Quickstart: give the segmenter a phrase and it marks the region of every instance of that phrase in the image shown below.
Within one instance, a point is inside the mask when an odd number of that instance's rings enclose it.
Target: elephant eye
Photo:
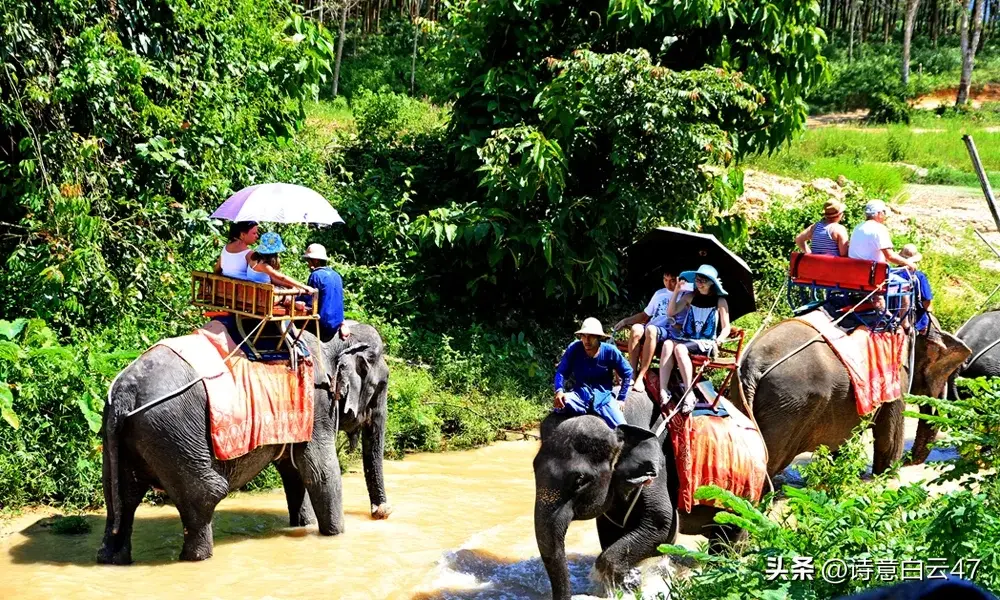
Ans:
[[[593,482],[594,478],[591,474],[581,473],[577,474],[574,487],[577,489],[581,489],[588,486]]]

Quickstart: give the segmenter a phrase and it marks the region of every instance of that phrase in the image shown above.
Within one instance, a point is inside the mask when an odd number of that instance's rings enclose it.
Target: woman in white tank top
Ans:
[[[229,277],[241,279],[247,279],[247,274],[250,251],[249,246],[256,243],[259,234],[257,222],[231,222],[229,234],[229,241],[223,249],[213,272]]]

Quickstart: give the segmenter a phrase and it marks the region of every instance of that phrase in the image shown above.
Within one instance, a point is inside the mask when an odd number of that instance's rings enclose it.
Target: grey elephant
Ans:
[[[646,393],[630,391],[623,410],[628,423],[613,430],[600,418],[592,415],[574,416],[551,414],[541,423],[541,445],[533,463],[536,488],[534,511],[535,536],[543,563],[549,576],[554,600],[567,600],[572,596],[565,550],[566,532],[571,521],[597,519],[597,528],[602,550],[594,566],[606,583],[620,586],[629,570],[642,560],[657,555],[657,546],[674,541],[678,531],[688,534],[708,534],[713,548],[728,537],[737,536],[738,530],[714,524],[715,507],[695,506],[691,513],[680,513],[676,510],[679,487],[671,441],[664,432],[658,439],[653,432],[661,416]]]
[[[947,388],[949,398],[957,398],[957,389],[954,381],[956,377],[1000,377],[1000,310],[995,310],[972,317],[956,332],[955,337],[962,341],[970,350],[970,354],[950,377]],[[929,444],[936,439],[938,429],[929,422],[922,420],[919,425],[911,458],[911,463],[918,464],[924,462],[929,454]],[[928,405],[921,405],[920,409],[922,414],[933,414],[933,408]]]
[[[798,454],[811,451],[822,445],[835,449],[848,439],[860,422],[848,372],[831,348],[809,325],[789,319],[760,334],[745,352],[740,371],[741,390],[744,394],[766,441],[769,455],[768,473],[772,476],[786,468]],[[942,398],[949,378],[969,355],[968,347],[952,335],[941,331],[940,339],[917,335],[913,373],[907,373],[905,364],[901,373],[904,391],[912,376],[911,393]],[[904,449],[904,402],[896,401],[883,404],[877,411],[874,424],[874,449],[873,472],[881,473],[902,457]],[[913,454],[918,454],[917,443],[925,445],[919,428]],[[810,344],[782,362],[788,354],[812,340]]]
[[[206,392],[202,384],[194,385],[161,404],[125,419],[125,414],[197,379],[195,370],[170,349],[157,345],[126,368],[113,384],[103,418],[103,484],[108,513],[105,533],[98,555],[98,563],[131,564],[131,536],[135,511],[151,485],[164,489],[177,506],[185,532],[181,560],[205,560],[213,553],[212,517],[216,506],[230,491],[240,488],[273,461],[285,487],[291,527],[316,522],[321,535],[335,535],[344,531],[340,469],[335,440],[340,428],[355,436],[362,431],[365,470],[374,518],[388,516],[382,469],[387,377],[381,339],[374,327],[352,323],[353,336],[344,341],[337,339],[322,344],[308,332],[302,338],[317,357],[317,373],[327,373],[328,378],[317,377],[314,393],[314,420],[312,441],[295,444],[262,446],[234,460],[220,461],[213,457]]]

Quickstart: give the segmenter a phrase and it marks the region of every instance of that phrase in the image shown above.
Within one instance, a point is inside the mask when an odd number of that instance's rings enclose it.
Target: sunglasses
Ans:
[[[696,276],[694,280],[696,283],[707,284],[712,282],[708,279],[700,276]]]

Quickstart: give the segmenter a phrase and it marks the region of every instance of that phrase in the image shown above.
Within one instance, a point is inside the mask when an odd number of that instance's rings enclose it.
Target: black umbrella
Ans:
[[[629,288],[636,292],[645,292],[647,297],[662,286],[661,270],[665,265],[671,268],[678,274],[682,271],[696,270],[704,263],[717,268],[722,285],[728,294],[727,298],[731,321],[756,310],[751,269],[742,259],[727,248],[713,235],[692,232],[672,227],[658,227],[648,233],[628,250]]]

